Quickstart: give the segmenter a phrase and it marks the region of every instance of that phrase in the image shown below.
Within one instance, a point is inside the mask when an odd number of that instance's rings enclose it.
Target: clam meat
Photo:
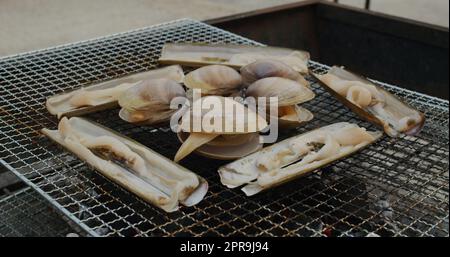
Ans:
[[[187,206],[195,205],[202,200],[208,189],[208,183],[202,178],[144,146],[130,139],[90,121],[76,117],[70,118],[62,117],[57,130],[42,129],[42,133],[77,156],[106,177],[148,202],[168,212],[172,212],[178,209],[180,204]]]
[[[382,136],[382,132],[377,132],[367,131],[355,124],[344,122],[330,125],[296,136],[290,138],[270,146],[243,158],[219,168],[218,172],[220,176],[222,184],[230,188],[243,186],[242,190],[247,196],[251,196],[269,188],[279,185],[323,167],[335,161],[348,156],[356,152],[374,142]]]
[[[59,118],[63,116],[75,116],[112,108],[117,107],[117,100],[122,93],[144,80],[149,79],[156,79],[163,78],[173,80],[180,83],[183,81],[184,75],[182,68],[178,65],[174,65],[162,68],[139,73],[119,78],[85,87],[49,97],[46,102],[46,106],[48,111]]]
[[[382,127],[387,134],[394,137],[402,133],[409,135],[415,135],[420,132],[425,122],[425,116],[390,93],[386,90],[376,85],[367,79],[352,73],[340,67],[334,66],[327,73],[322,75],[314,74],[314,75],[328,91],[334,95],[342,102],[357,114],[369,121]]]

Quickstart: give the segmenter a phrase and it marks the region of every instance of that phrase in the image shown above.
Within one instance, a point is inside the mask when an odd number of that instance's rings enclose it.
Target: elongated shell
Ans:
[[[311,89],[296,82],[288,79],[277,77],[269,77],[257,81],[252,84],[247,88],[246,95],[248,97],[256,97],[254,98],[263,97],[278,97],[278,106],[289,106],[306,102],[312,100],[315,96],[314,92]]]
[[[221,160],[235,160],[243,157],[262,149],[263,143],[260,142],[258,133],[248,133],[250,134],[236,135],[232,136],[239,136],[238,138],[234,139],[229,138],[220,136],[217,137],[211,141],[195,149],[195,152],[198,154],[209,158]],[[183,142],[189,137],[189,133],[181,132],[177,134],[180,141]]]
[[[183,71],[179,65],[173,65],[167,67],[134,74],[115,79],[70,91],[67,91],[60,94],[49,97],[46,102],[47,109],[51,114],[56,115],[60,118],[63,116],[76,116],[117,107],[117,99],[123,92],[140,82],[146,79],[153,79],[162,78],[171,79],[178,82],[183,82],[184,75]]]
[[[77,156],[90,165],[103,175],[148,202],[168,212],[176,211],[180,203],[187,206],[195,205],[202,200],[206,193],[208,188],[207,182],[202,178],[142,145],[128,138],[118,134],[97,124],[84,119],[75,117],[70,119],[63,117],[60,122],[57,130],[42,129],[42,133]]]
[[[230,66],[238,69],[253,62],[264,59],[271,59],[281,61],[296,71],[304,74],[308,74],[308,63],[310,56],[309,52],[277,47],[252,46],[246,45],[219,44],[185,43],[166,43],[163,47],[161,56],[158,61],[164,64],[179,64],[194,67],[199,67],[214,64],[220,64]]]
[[[330,125],[285,140],[263,149],[248,156],[219,168],[218,172],[221,178],[221,182],[228,187],[232,188],[244,185],[242,189],[246,195],[250,196],[258,193],[262,191],[276,186],[326,166],[335,161],[341,159],[354,153],[374,142],[382,136],[382,132],[369,132],[355,124],[343,122]]]
[[[134,123],[157,124],[163,122],[168,121],[176,109],[171,109],[170,104],[173,99],[177,97],[185,97],[186,94],[182,86],[178,83],[169,79],[152,79],[143,81],[127,90],[119,96],[118,102],[122,109],[120,110],[119,115],[123,120]]]
[[[221,65],[209,65],[197,69],[187,74],[184,80],[184,83],[187,88],[194,89],[202,89],[201,93],[204,95],[219,95],[226,96],[232,93],[236,92],[242,83],[242,79],[240,74],[235,70],[229,67]]]
[[[395,137],[400,133],[404,133],[408,135],[415,135],[419,133],[423,127],[425,122],[425,116],[421,113],[405,103],[387,91],[368,80],[358,75],[356,75],[340,67],[334,66],[327,74],[323,75],[313,74],[327,90],[358,115],[367,120],[382,127],[389,136]],[[372,100],[367,100],[369,94]]]
[[[289,66],[284,63],[280,61],[269,59],[265,59],[256,61],[247,65],[242,67],[240,70],[244,85],[248,86],[257,81],[258,80],[269,77],[280,77],[288,79],[295,81],[304,86],[309,86],[309,82],[301,75],[296,71]]]

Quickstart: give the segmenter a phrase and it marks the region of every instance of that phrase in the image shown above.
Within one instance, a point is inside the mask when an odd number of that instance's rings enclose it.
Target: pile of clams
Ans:
[[[308,73],[309,52],[273,47],[226,45],[208,45],[195,43],[165,44],[159,62],[170,66],[139,73],[55,95],[47,99],[46,106],[49,112],[61,119],[57,130],[42,129],[44,134],[79,157],[104,175],[140,197],[168,212],[178,209],[179,204],[191,206],[202,200],[208,188],[207,181],[175,163],[194,152],[209,158],[234,161],[218,169],[222,183],[231,188],[242,186],[242,190],[249,196],[318,169],[358,151],[379,139],[383,133],[376,131],[368,131],[353,123],[336,123],[285,140],[264,148],[261,133],[267,131],[276,120],[279,129],[294,128],[314,119],[314,115],[301,105],[315,98],[315,94],[304,76]],[[334,67],[326,74],[313,74],[322,85],[352,110],[366,119],[381,126],[388,135],[395,136],[401,133],[416,135],[424,125],[424,116],[370,81],[338,67]],[[88,120],[72,117],[120,106],[119,116],[122,120],[140,126],[170,126],[182,144],[171,161],[134,141]],[[186,74],[180,65],[196,68]]]

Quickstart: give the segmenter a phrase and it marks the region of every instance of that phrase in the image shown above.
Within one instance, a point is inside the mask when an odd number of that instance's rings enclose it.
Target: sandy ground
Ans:
[[[0,57],[13,54],[96,37],[129,30],[175,19],[187,17],[203,20],[286,3],[299,1],[296,0],[148,0],[19,0],[0,0]],[[373,10],[449,27],[449,0],[372,0]],[[359,7],[363,6],[364,0],[341,0],[342,3],[349,4]]]

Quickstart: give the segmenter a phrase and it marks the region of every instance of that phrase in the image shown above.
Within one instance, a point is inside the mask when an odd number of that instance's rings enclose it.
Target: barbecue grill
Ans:
[[[182,207],[178,212],[166,213],[143,201],[92,170],[87,165],[40,134],[39,130],[44,127],[55,129],[58,120],[47,112],[44,105],[46,97],[71,89],[155,68],[164,42],[195,42],[253,44],[259,43],[195,20],[184,19],[111,36],[13,56],[0,59],[0,83],[2,90],[0,97],[0,162],[47,200],[58,212],[91,236],[365,236],[369,235],[390,236],[448,236],[449,168],[448,144],[449,106],[447,101],[380,82],[374,81],[427,115],[427,122],[421,134],[416,137],[383,138],[375,144],[356,154],[302,178],[252,197],[247,197],[239,190],[227,188],[220,183],[217,168],[227,162],[208,159],[194,154],[183,160],[181,164],[207,179],[211,188],[204,200],[194,207]],[[172,158],[180,145],[175,134],[167,128],[140,127],[121,121],[117,109],[86,115],[91,119],[140,142],[167,157]],[[284,133],[279,137],[284,138],[335,122],[348,121],[373,130],[377,128],[359,118],[320,87],[313,78],[309,78],[317,97],[304,105],[316,115],[314,120],[299,128]],[[311,71],[324,73],[329,66],[310,61]],[[28,189],[25,194],[33,194]]]

